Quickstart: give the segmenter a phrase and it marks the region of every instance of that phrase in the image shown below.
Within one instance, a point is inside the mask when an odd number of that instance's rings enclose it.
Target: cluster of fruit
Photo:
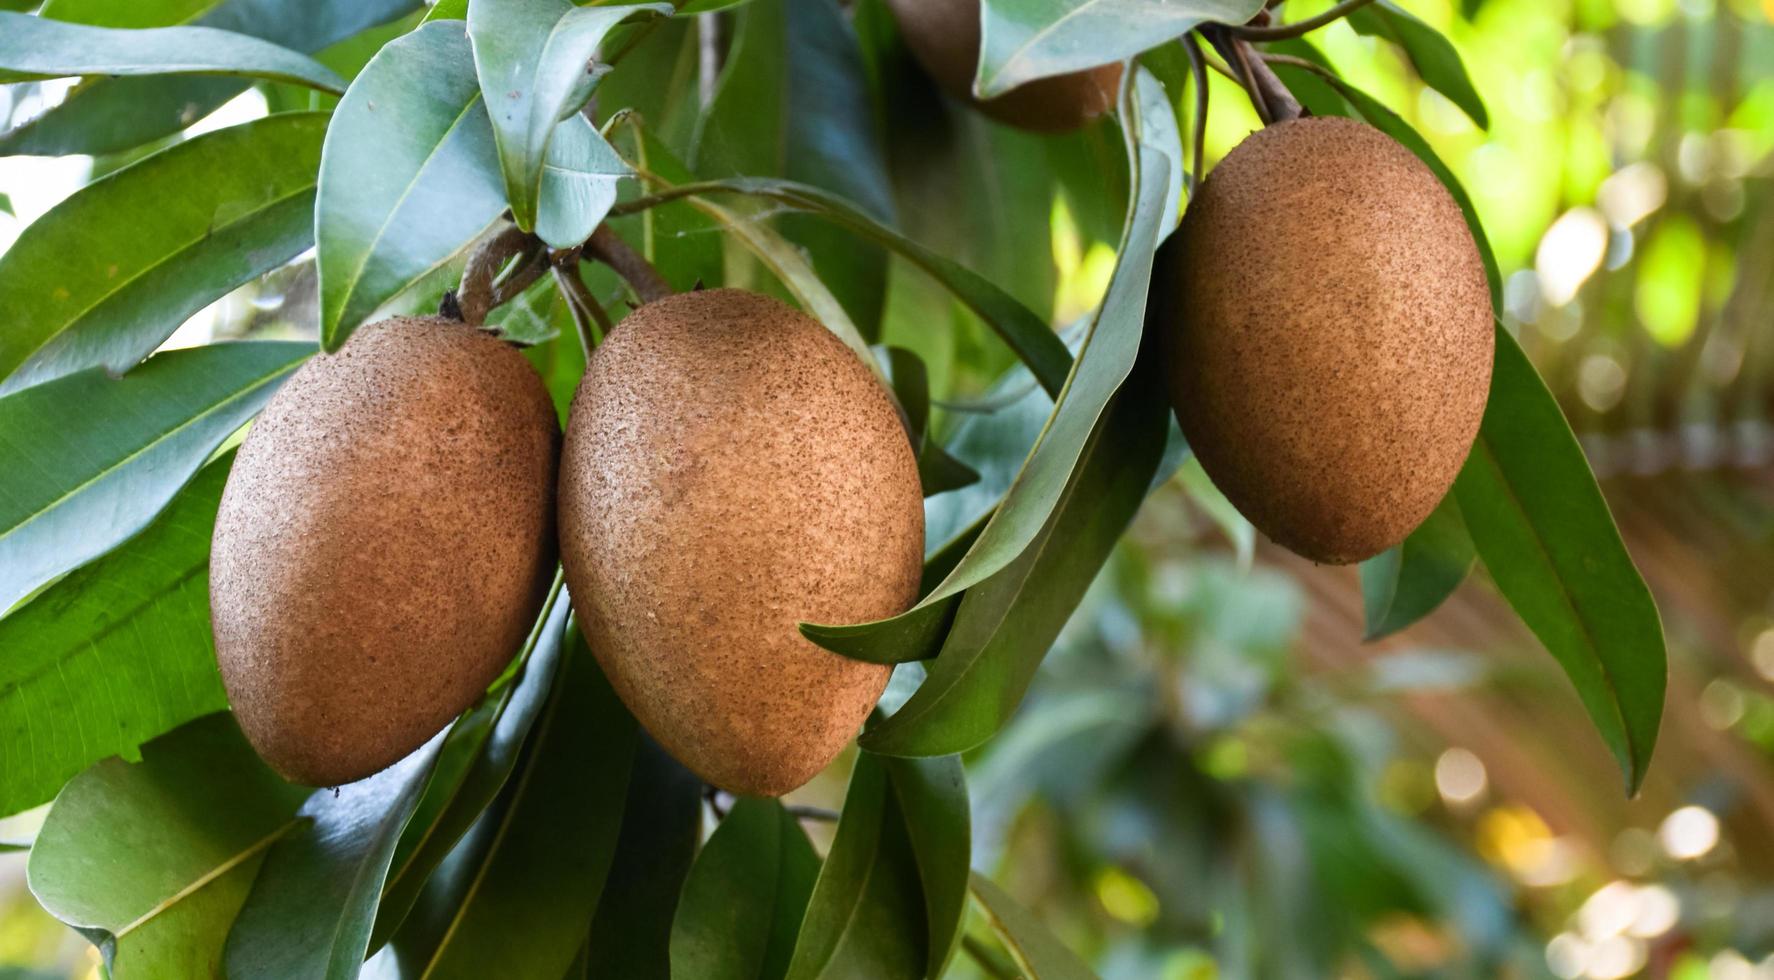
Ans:
[[[339,353],[312,359],[274,397],[238,453],[218,514],[210,575],[218,663],[240,725],[266,760],[289,778],[317,785],[345,784],[386,767],[416,748],[482,695],[532,629],[558,559],[585,637],[622,701],[665,748],[710,783],[740,794],[778,795],[804,784],[843,748],[882,693],[890,668],[830,654],[799,636],[796,622],[858,623],[892,616],[916,601],[924,547],[922,499],[915,457],[891,397],[857,356],[813,319],[766,296],[715,288],[644,304],[597,348],[571,406],[564,444],[544,385],[515,348],[472,326],[442,318],[392,319],[360,329]],[[1455,201],[1415,155],[1372,128],[1346,119],[1280,121],[1245,140],[1196,191],[1153,284],[1170,394],[1185,435],[1215,484],[1269,537],[1316,561],[1355,562],[1396,544],[1436,506],[1464,461],[1485,409],[1493,345],[1491,304],[1479,255]],[[908,44],[939,83],[968,100],[980,30],[976,5],[895,3]],[[1111,66],[1032,84],[979,107],[1010,123],[1043,130],[1080,126],[1112,105],[1122,68]]]

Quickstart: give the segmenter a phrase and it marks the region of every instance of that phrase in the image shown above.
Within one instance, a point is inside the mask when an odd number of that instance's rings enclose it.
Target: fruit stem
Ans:
[[[552,270],[558,287],[567,301],[579,338],[583,352],[588,362],[592,352],[613,327],[607,313],[589,291],[578,272],[580,253],[577,248],[555,254]]]
[[[643,303],[652,302],[671,295],[673,291],[669,284],[653,265],[618,236],[607,224],[599,226],[584,246],[584,253],[608,265],[627,282]]]
[[[1226,31],[1242,39],[1252,41],[1271,41],[1297,38],[1336,21],[1365,6],[1374,0],[1344,0],[1319,15],[1300,21],[1283,25],[1271,26],[1262,22],[1267,16],[1262,16],[1245,25],[1225,27]]]
[[[1204,30],[1204,35],[1220,54],[1243,74],[1242,83],[1259,115],[1266,125],[1299,118],[1305,113],[1301,105],[1246,40],[1233,36],[1230,29],[1220,24]],[[1258,21],[1266,19],[1266,14],[1258,13]]]
[[[513,299],[537,279],[547,266],[541,259],[543,249],[539,239],[515,227],[509,227],[482,243],[469,258],[457,294],[457,309],[463,322],[473,326],[482,326],[491,310]],[[497,274],[512,258],[521,256],[520,262],[501,280]]]

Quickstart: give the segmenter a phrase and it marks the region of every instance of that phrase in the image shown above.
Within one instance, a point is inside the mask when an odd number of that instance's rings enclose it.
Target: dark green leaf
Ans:
[[[994,97],[1035,79],[1087,69],[1126,59],[1174,39],[1204,22],[1243,24],[1263,8],[1263,0],[983,0],[981,16],[983,25],[982,52],[974,87],[983,97]]]
[[[689,873],[673,924],[670,949],[672,977],[682,980],[779,980],[785,975],[796,937],[821,864],[799,823],[775,800],[740,798],[721,821]]]
[[[1454,103],[1481,128],[1488,128],[1488,115],[1482,100],[1476,91],[1459,55],[1450,42],[1433,28],[1388,0],[1378,0],[1351,13],[1347,21],[1358,33],[1385,38],[1397,44],[1404,52],[1424,82]]]
[[[557,590],[526,652],[520,655],[523,674],[457,721],[446,738],[437,767],[394,853],[370,942],[371,950],[381,947],[413,906],[432,871],[437,868],[509,780],[521,748],[545,702],[557,671],[570,606]]]
[[[921,486],[926,497],[967,486],[979,480],[979,474],[970,467],[949,455],[935,439],[929,437],[927,430],[930,402],[927,368],[914,351],[898,347],[888,347],[886,352],[891,384],[907,420],[908,430],[918,461]]]
[[[561,977],[581,946],[615,851],[634,752],[636,725],[599,671],[575,628],[570,627],[560,677],[534,730],[495,834],[426,972],[430,977]]]
[[[314,790],[297,814],[303,821],[271,848],[228,936],[224,956],[227,976],[233,980],[280,980],[297,977],[331,980],[357,977],[365,957],[378,902],[396,843],[422,792],[444,740],[442,733],[389,769],[341,788]]]
[[[0,473],[0,608],[5,608],[55,576],[102,555],[146,526],[221,442],[257,412],[281,382],[314,350],[308,343],[227,343],[160,354],[122,379],[113,379],[94,368],[0,397],[0,453],[9,463]]]
[[[1402,630],[1438,607],[1463,582],[1475,559],[1474,547],[1461,517],[1454,494],[1450,493],[1422,524],[1399,545],[1361,564],[1361,575],[1366,623],[1365,639],[1374,640]]]
[[[620,838],[577,971],[568,971],[573,978],[608,980],[668,980],[670,947],[672,924],[679,895],[701,842],[703,783],[641,730],[638,737]]]
[[[593,59],[606,34],[621,21],[639,14],[669,15],[673,8],[667,3],[579,8],[566,0],[474,0],[468,6],[467,21],[480,88],[492,117],[492,128],[505,189],[516,223],[525,230],[535,229],[545,161],[556,124],[586,102],[599,73]]]
[[[284,783],[260,761],[226,713],[199,719],[146,744],[138,764],[111,757],[78,775],[62,790],[35,842],[28,869],[31,890],[45,908],[99,944],[112,975],[123,977],[220,977],[223,942],[269,847],[295,826],[293,816],[307,791]]]
[[[345,82],[338,75],[308,57],[251,36],[204,27],[178,27],[126,30],[88,26],[0,11],[0,82],[71,76],[196,74],[245,76],[297,83],[333,93],[343,92]]]
[[[1589,466],[1555,399],[1513,338],[1499,326],[1490,396],[1477,442],[1455,485],[1459,505],[1479,554],[1505,598],[1560,663],[1623,770],[1629,792],[1637,791],[1649,764],[1661,720],[1667,673],[1665,641],[1656,605],[1624,545]]]
[[[382,304],[458,255],[495,222],[506,206],[490,126],[481,101],[468,40],[459,21],[431,22],[384,47],[356,79],[340,103],[327,132],[315,217],[323,346],[334,351]]]
[[[612,226],[650,260],[677,291],[687,291],[699,285],[712,288],[724,283],[724,251],[718,223],[686,200],[664,203],[627,217],[612,219]],[[673,184],[682,184],[695,179],[686,166],[678,159],[655,132],[640,127],[639,121],[629,116],[630,125],[622,126],[618,140],[629,160],[642,169]],[[623,186],[622,192],[631,197],[641,191],[636,181]]]
[[[1095,975],[1085,963],[1063,945],[1029,912],[1013,900],[988,879],[975,873],[972,877],[972,890],[995,930],[1004,942],[1028,980],[1094,980]]]
[[[959,943],[965,918],[971,850],[970,810],[964,772],[958,755],[926,759],[891,759],[887,763],[891,786],[904,819],[922,885],[926,914],[928,946],[927,976],[942,976]]]
[[[929,961],[926,916],[916,856],[889,779],[886,760],[866,752],[859,754],[834,840],[814,888],[787,973],[788,980],[813,980],[820,977],[868,977],[872,980],[923,978]]]
[[[0,728],[0,814],[15,813],[48,801],[71,776],[104,756],[134,754],[139,744],[193,718],[228,706],[214,661],[208,612],[207,571],[210,540],[219,499],[232,459],[232,453],[208,465],[139,536],[114,552],[60,580],[0,623]]]
[[[933,656],[942,636],[937,625],[950,614],[955,596],[995,575],[1026,554],[1053,517],[1112,396],[1132,370],[1140,345],[1154,253],[1164,231],[1174,223],[1170,155],[1174,124],[1151,127],[1156,144],[1148,143],[1140,121],[1144,98],[1136,96],[1124,106],[1134,138],[1128,143],[1137,193],[1115,273],[1106,296],[1084,340],[1080,357],[1042,436],[984,530],[949,576],[910,610],[890,619],[852,626],[802,624],[802,634],[832,651],[874,662],[896,662]]]
[[[236,287],[280,265],[311,245],[315,184],[326,117],[316,112],[271,117],[208,134],[168,149],[87,186],[32,224],[0,259],[0,307],[8,311],[8,327],[0,336],[0,394],[97,365],[121,374],[160,345],[187,318]]]

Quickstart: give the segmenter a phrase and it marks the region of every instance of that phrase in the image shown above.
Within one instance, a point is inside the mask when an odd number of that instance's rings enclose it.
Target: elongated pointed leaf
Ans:
[[[798,931],[821,863],[797,821],[775,800],[740,798],[728,811],[691,868],[674,920],[671,941],[671,968],[673,980],[780,980],[786,973]]]
[[[1375,640],[1406,628],[1437,608],[1465,579],[1475,559],[1474,547],[1458,510],[1455,494],[1450,493],[1427,519],[1399,545],[1361,564],[1361,575],[1366,623],[1365,639]]]
[[[32,224],[0,259],[0,309],[7,310],[7,328],[0,332],[0,394],[98,365],[118,374],[137,364],[192,315],[236,287],[289,260],[311,244],[314,192],[327,116],[318,112],[274,116],[208,134],[165,150],[83,188]]]
[[[275,44],[246,35],[204,27],[177,27],[123,30],[73,24],[23,14],[0,12],[0,82],[71,76],[197,74],[245,76],[299,84],[333,93],[343,92],[345,82],[338,75],[312,59]]]
[[[958,946],[965,918],[971,848],[969,803],[964,773],[959,755],[927,759],[894,759],[887,762],[891,786],[903,816],[922,885],[927,928],[928,947],[927,976],[942,977]]]
[[[673,7],[668,3],[578,8],[566,0],[474,0],[469,4],[467,22],[482,93],[489,110],[506,192],[517,226],[528,231],[536,227],[544,164],[556,124],[588,101],[599,70],[593,58],[608,32],[623,20],[639,15],[671,15]]]
[[[553,248],[570,248],[587,240],[617,200],[617,181],[633,173],[589,121],[576,114],[559,124],[548,148],[540,188],[540,208],[534,232]]]
[[[0,622],[0,750],[0,815],[15,813],[50,800],[67,780],[104,756],[133,754],[141,743],[191,719],[227,707],[215,665],[208,613],[207,566],[215,513],[232,458],[231,453],[208,466],[144,532],[118,550],[64,578]]]
[[[31,891],[47,910],[98,943],[113,976],[219,978],[223,942],[269,846],[296,826],[293,817],[307,791],[284,783],[258,759],[228,714],[222,713],[199,719],[144,745],[140,763],[107,758],[74,778],[58,796],[34,845],[28,871]]]
[[[1454,103],[1482,129],[1488,127],[1488,113],[1453,45],[1438,31],[1388,0],[1378,0],[1351,13],[1348,22],[1358,33],[1385,38],[1394,42],[1402,49],[1424,82]]]
[[[9,462],[0,472],[0,608],[7,607],[56,575],[88,562],[136,534],[165,506],[219,444],[259,410],[275,389],[314,349],[306,343],[253,343],[220,344],[158,355],[123,379],[111,379],[100,368],[86,371],[0,397],[0,456]]]
[[[1093,980],[1096,976],[1084,962],[1061,943],[1027,910],[1018,904],[987,878],[975,873],[972,877],[972,891],[998,934],[1017,962],[1027,980]]]
[[[974,89],[984,98],[994,97],[1035,79],[1092,68],[1131,57],[1174,39],[1202,23],[1243,24],[1263,8],[1263,0],[984,0],[982,6],[982,52]]]
[[[914,352],[906,348],[888,347],[886,353],[892,387],[906,417],[908,430],[918,461],[921,487],[926,497],[971,485],[980,479],[979,473],[947,453],[939,442],[929,436],[927,430],[930,406],[928,372],[921,358]]]
[[[335,351],[376,308],[451,260],[491,226],[506,206],[493,139],[474,73],[471,52],[460,21],[431,21],[383,48],[354,81],[336,111],[326,135],[315,216],[323,347]]]
[[[334,980],[356,979],[364,960],[378,902],[395,845],[422,792],[443,741],[443,733],[385,771],[347,786],[313,791],[297,813],[302,823],[272,846],[228,937],[224,954],[226,974],[232,980],[283,980],[294,977]]]
[[[1567,672],[1583,704],[1624,771],[1628,792],[1636,792],[1649,765],[1661,720],[1668,671],[1664,635],[1655,602],[1624,545],[1591,470],[1555,399],[1513,338],[1499,326],[1490,398],[1476,445],[1454,488],[1478,553],[1506,599]]]

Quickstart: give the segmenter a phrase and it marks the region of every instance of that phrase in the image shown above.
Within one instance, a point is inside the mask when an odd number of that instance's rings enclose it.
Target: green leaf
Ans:
[[[685,200],[674,200],[622,217],[611,217],[612,227],[646,256],[677,291],[688,291],[698,286],[713,287],[725,283],[724,248],[718,222]],[[632,114],[617,133],[617,142],[628,160],[641,170],[677,186],[695,178],[653,130],[643,128]],[[639,182],[624,184],[620,192],[631,199],[640,193]]]
[[[588,239],[616,201],[618,180],[633,172],[584,116],[575,114],[558,125],[548,148],[540,185],[540,208],[534,232],[553,248],[572,248]]]
[[[253,342],[224,344],[159,354],[122,379],[109,379],[101,369],[92,369],[0,397],[0,453],[10,464],[0,472],[0,608],[6,608],[52,578],[101,555],[143,529],[227,436],[255,414],[278,386],[314,350],[310,344]]]
[[[1461,517],[1455,495],[1450,493],[1418,528],[1399,545],[1360,564],[1366,623],[1365,640],[1376,640],[1406,628],[1437,608],[1465,579],[1475,559],[1474,546]]]
[[[693,169],[706,176],[783,177],[824,189],[852,202],[873,219],[892,224],[894,205],[884,150],[855,32],[835,0],[767,0],[749,5],[736,19],[731,47],[711,99],[696,127]],[[873,243],[858,246],[827,225],[793,213],[782,220],[782,233],[807,252],[822,279],[866,337],[877,337],[886,291],[886,253]]]
[[[974,873],[971,880],[973,893],[998,935],[1002,938],[1027,980],[1094,980],[1095,975],[1086,964],[1054,937],[1036,917],[1013,900],[987,878]]]
[[[311,244],[315,184],[326,117],[316,112],[269,117],[201,136],[158,153],[81,189],[31,225],[0,259],[0,307],[8,311],[8,328],[0,334],[0,394],[97,365],[121,374],[147,356],[192,315],[241,284],[283,264]]]
[[[1624,545],[1588,464],[1556,401],[1512,336],[1499,327],[1490,396],[1478,440],[1455,485],[1460,509],[1479,554],[1503,595],[1565,670],[1584,705],[1623,770],[1629,794],[1637,792],[1650,760],[1661,720],[1667,675],[1665,640],[1656,605]]]
[[[816,881],[786,975],[789,980],[813,980],[820,977],[867,977],[876,980],[923,978],[929,961],[926,916],[916,856],[888,777],[887,760],[866,752],[859,754],[833,843]]]
[[[220,977],[223,942],[269,846],[295,826],[293,815],[307,791],[284,783],[259,760],[228,714],[218,712],[147,743],[137,764],[108,758],[75,777],[60,793],[35,841],[28,867],[30,889],[43,907],[99,944],[111,975],[119,977]]]
[[[979,480],[979,474],[966,464],[949,455],[938,441],[930,437],[927,431],[930,406],[928,372],[921,358],[914,352],[906,348],[888,347],[886,353],[892,388],[906,416],[909,437],[917,455],[921,486],[926,497],[971,485]]]
[[[208,612],[207,575],[209,548],[216,511],[232,458],[232,453],[209,464],[149,527],[123,547],[60,580],[0,623],[0,724],[0,814],[15,813],[48,801],[68,779],[90,764],[109,755],[133,755],[141,743],[191,719],[228,706],[214,660]]]
[[[1423,81],[1455,104],[1482,129],[1488,128],[1488,113],[1453,45],[1438,31],[1388,0],[1378,0],[1351,13],[1348,18],[1349,25],[1360,34],[1387,38],[1402,49]]]
[[[964,772],[959,755],[927,759],[893,759],[886,762],[891,785],[904,820],[922,885],[927,927],[928,949],[927,976],[941,977],[958,946],[965,918],[971,850],[970,810]]]
[[[520,653],[521,677],[500,689],[454,723],[440,753],[438,764],[394,853],[369,946],[380,949],[412,908],[430,876],[508,782],[523,745],[546,700],[556,674],[570,609],[557,589],[524,652]]]
[[[315,790],[298,811],[302,823],[271,848],[228,936],[223,958],[230,980],[281,980],[293,977],[339,980],[357,977],[364,960],[378,902],[396,843],[422,792],[444,739],[441,735],[383,772],[343,787]]]
[[[673,919],[681,891],[702,838],[702,782],[655,743],[643,730],[639,732],[620,837],[577,970],[568,972],[571,977],[617,980],[666,980],[670,975],[670,944]]]
[[[474,0],[468,5],[467,22],[480,89],[492,115],[492,129],[504,182],[504,192],[519,228],[535,229],[547,150],[557,123],[588,101],[599,73],[593,59],[607,32],[623,21],[639,14],[672,14],[672,5],[663,3],[578,8],[566,0]]]
[[[183,130],[246,89],[249,83],[239,79],[196,76],[155,76],[120,78],[99,77],[83,80],[61,103],[0,136],[0,155],[110,154],[127,150]],[[277,3],[270,0],[190,0],[186,2],[97,3],[78,0],[71,3],[50,2],[42,13],[45,17],[102,27],[143,28],[189,24],[256,37],[302,54],[311,54],[373,26],[393,20],[420,6],[418,0],[313,0],[300,4]]]
[[[251,36],[204,27],[176,27],[126,30],[88,26],[0,11],[0,82],[73,76],[194,74],[243,76],[295,83],[334,93],[342,92],[346,83],[338,75],[308,57]]]
[[[10,196],[4,193],[0,193],[0,211],[10,216],[16,215]]]
[[[531,737],[492,839],[425,974],[450,977],[560,977],[567,971],[582,943],[614,855],[634,753],[636,725],[605,680],[574,626],[569,628],[561,674]]]
[[[671,932],[671,975],[682,980],[779,980],[785,975],[801,922],[820,868],[820,861],[794,817],[775,799],[740,798],[720,822],[687,877]]]
[[[981,59],[973,88],[984,98],[994,97],[1035,79],[1078,71],[1126,59],[1177,38],[1202,23],[1243,24],[1263,8],[1263,0],[983,0],[981,14],[982,26]]]
[[[335,351],[378,307],[457,256],[495,222],[506,206],[491,130],[481,100],[468,41],[459,21],[430,22],[384,47],[353,82],[336,111],[326,135],[315,216],[323,347]]]
[[[1140,120],[1142,99],[1136,97],[1123,107],[1131,134],[1129,153],[1137,193],[1109,290],[1083,341],[1081,353],[1042,436],[984,530],[949,576],[910,610],[890,619],[852,626],[802,624],[803,635],[832,651],[874,662],[898,662],[934,656],[943,636],[941,627],[961,592],[990,578],[1025,554],[1050,522],[1111,399],[1132,370],[1140,345],[1155,248],[1174,215],[1166,212],[1171,193],[1169,139],[1148,145]],[[1168,127],[1159,126],[1151,134],[1162,138]]]

